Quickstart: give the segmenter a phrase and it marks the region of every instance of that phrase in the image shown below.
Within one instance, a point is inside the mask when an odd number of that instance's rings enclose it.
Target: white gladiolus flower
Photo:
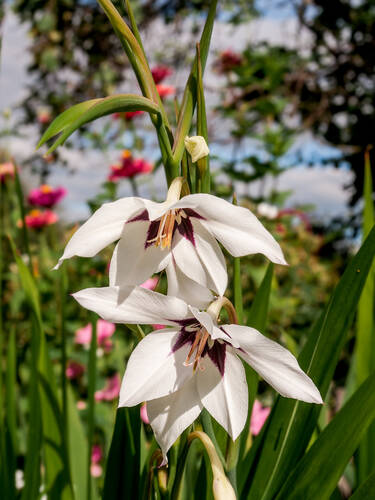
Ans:
[[[228,299],[219,298],[208,307],[207,312],[201,311],[178,298],[164,295],[139,287],[106,287],[86,289],[76,293],[72,296],[84,307],[97,313],[104,319],[110,322],[170,325],[172,327],[150,333],[136,347],[130,357],[122,383],[119,406],[134,406],[146,400],[149,420],[164,456],[180,434],[197,418],[204,406],[235,440],[245,425],[248,409],[248,391],[244,368],[240,358],[249,364],[275,389],[284,396],[314,403],[322,403],[320,393],[312,381],[301,369],[296,359],[289,351],[252,328],[235,324],[219,325],[216,320],[223,304],[229,303]]]
[[[110,265],[110,285],[140,285],[154,273],[159,272],[171,264],[176,268],[176,273],[185,276],[220,295],[224,294],[227,284],[227,276],[225,260],[217,240],[234,256],[261,253],[275,263],[286,264],[281,248],[272,236],[249,210],[235,205],[209,194],[192,194],[180,198],[182,179],[177,177],[170,187],[166,201],[159,203],[136,197],[123,198],[111,203],[105,204],[99,209],[77,230],[68,243],[56,269],[64,260],[73,256],[92,257],[109,244],[118,240]]]
[[[192,162],[196,163],[199,159],[203,158],[209,154],[209,149],[205,140],[203,136],[194,136],[190,137],[186,136],[184,142],[186,149],[191,156]]]

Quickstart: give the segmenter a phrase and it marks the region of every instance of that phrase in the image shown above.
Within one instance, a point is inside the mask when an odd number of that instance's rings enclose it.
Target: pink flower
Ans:
[[[261,403],[257,400],[255,400],[254,403],[251,416],[250,431],[254,436],[258,435],[262,428],[271,410],[269,407],[262,407]]]
[[[101,476],[103,471],[102,467],[98,464],[91,464],[90,469],[91,476],[96,478]]]
[[[140,285],[142,287],[151,290],[155,290],[159,280],[157,277],[152,277],[150,278]]]
[[[102,449],[100,445],[96,444],[92,446],[91,457],[91,462],[95,464],[100,462],[102,460],[103,456]]]
[[[142,421],[146,424],[150,424],[150,423],[147,412],[147,404],[145,403],[141,405],[140,412],[140,417]]]
[[[82,410],[86,409],[87,405],[88,404],[84,401],[82,400],[78,400],[80,401],[77,401],[76,406],[78,410]]]
[[[133,177],[137,175],[144,174],[151,172],[154,166],[145,160],[141,158],[137,159],[133,158],[131,152],[125,149],[122,154],[121,164],[115,164],[111,166],[111,172],[107,179],[113,183],[122,178],[126,178]]]
[[[73,361],[69,361],[66,368],[66,376],[70,379],[74,379],[79,377],[83,374],[85,370],[85,366],[83,364]]]
[[[158,330],[166,328],[165,327],[165,325],[159,324],[153,324],[152,326],[154,330]]]
[[[159,94],[161,98],[168,97],[166,96],[174,95],[176,90],[175,87],[162,84],[157,84],[156,87]]]
[[[9,177],[14,177],[15,173],[15,167],[13,163],[11,162],[0,163],[0,181],[3,182]]]
[[[39,109],[37,113],[37,120],[42,124],[46,124],[50,122],[51,120],[51,114],[48,109]]]
[[[28,200],[31,205],[33,205],[50,208],[59,202],[66,194],[66,190],[62,187],[55,188],[55,189],[48,185],[44,184],[38,188],[31,190],[31,191],[28,197]]]
[[[97,330],[97,341],[98,345],[106,349],[110,349],[112,345],[110,338],[115,331],[115,325],[102,319],[99,319],[96,326]],[[75,344],[89,345],[91,341],[92,333],[92,327],[91,322],[85,326],[79,329],[75,333]]]
[[[168,76],[172,74],[172,69],[167,66],[163,65],[157,65],[151,69],[151,71],[155,84],[159,84],[161,82]]]
[[[56,223],[58,220],[57,214],[50,210],[42,211],[38,209],[34,209],[29,212],[25,217],[26,226],[34,228],[39,228]],[[18,227],[22,227],[22,220],[17,222]]]
[[[104,388],[100,390],[95,392],[95,401],[111,401],[117,398],[120,392],[121,382],[120,376],[116,373],[113,377],[107,378],[107,382]]]

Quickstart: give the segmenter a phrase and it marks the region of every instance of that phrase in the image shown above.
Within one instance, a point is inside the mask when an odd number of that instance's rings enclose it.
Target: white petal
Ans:
[[[172,244],[172,254],[178,268],[188,277],[194,281],[207,288],[208,288],[209,280],[205,269],[192,243],[183,236],[177,230],[174,234]]]
[[[233,339],[237,340],[240,345],[242,350],[236,352],[249,364],[273,387],[283,396],[292,398],[307,402],[320,404],[323,402],[319,391],[311,379],[303,372],[294,356],[286,349],[277,343],[269,339],[253,328],[237,325],[224,325],[223,327]]]
[[[204,266],[209,277],[208,283],[210,287],[220,295],[224,295],[225,291],[227,287],[228,279],[225,258],[216,240],[208,230],[201,224],[199,220],[192,218],[191,220],[193,225],[196,251],[200,259]]]
[[[189,308],[192,314],[199,321],[201,325],[203,325],[210,335],[212,335],[214,327],[214,324],[212,318],[210,314],[204,311],[200,311],[195,307],[189,306]]]
[[[186,276],[175,264],[173,258],[166,268],[168,284],[168,295],[178,297],[183,300],[188,304],[203,308],[207,307],[209,303],[213,301],[213,295],[207,288],[200,285]]]
[[[164,464],[167,462],[166,455],[169,449],[181,434],[199,415],[202,409],[202,405],[196,387],[196,377],[191,377],[180,390],[168,396],[147,402],[147,413],[157,441],[161,448],[164,458]]]
[[[170,253],[169,249],[162,249],[153,245],[145,247],[150,221],[136,221],[125,224],[120,240],[116,247],[111,260],[110,269],[109,273],[111,286],[138,285],[142,283],[154,273],[160,271],[166,267]]]
[[[175,297],[169,297],[153,291],[140,287],[130,287],[113,287],[91,288],[85,289],[75,293],[73,297],[84,307],[95,312],[104,319],[115,323],[136,324],[156,324],[175,325],[178,321],[192,316],[185,302]]]
[[[234,441],[241,432],[246,422],[248,407],[248,391],[244,367],[236,355],[231,352],[232,348],[227,348],[226,351],[224,376],[221,375],[218,369],[213,363],[208,356],[205,356],[203,362],[205,369],[204,371],[197,371],[197,387],[202,402],[204,406],[220,425],[222,425]]]
[[[105,204],[94,213],[74,234],[66,246],[63,254],[55,268],[56,269],[60,266],[63,260],[76,256],[87,257],[91,257],[97,254],[101,250],[111,243],[119,239],[125,222],[137,212],[144,209],[144,200],[140,198],[130,197],[120,199],[114,202]]]
[[[120,393],[119,406],[135,406],[143,401],[147,401],[165,396],[179,390],[189,378],[193,377],[193,372],[191,368],[183,365],[189,351],[190,345],[186,344],[175,352],[172,351],[179,335],[178,331],[174,329],[156,331],[149,334],[138,344],[130,356],[122,382]]]
[[[236,206],[224,200],[209,194],[199,193],[184,197],[173,207],[182,208],[192,208],[205,219],[200,219],[201,224],[209,230],[223,245],[233,256],[241,256],[258,253],[262,253],[272,261],[281,264],[286,264],[282,251],[279,245],[276,241],[251,211],[243,207]]]

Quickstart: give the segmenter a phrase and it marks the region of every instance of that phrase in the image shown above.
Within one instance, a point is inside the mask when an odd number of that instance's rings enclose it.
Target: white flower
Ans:
[[[146,400],[149,419],[164,456],[180,434],[197,418],[204,406],[233,438],[237,438],[245,425],[248,409],[248,391],[244,369],[240,358],[249,364],[273,387],[282,395],[307,402],[322,403],[320,393],[310,378],[301,370],[296,359],[289,351],[252,328],[235,324],[219,325],[216,320],[218,314],[217,307],[224,299],[219,299],[211,304],[205,313],[175,297],[167,296],[139,287],[107,287],[82,290],[72,296],[83,306],[94,311],[107,321],[124,323],[163,324],[173,327],[149,333],[137,346],[130,357],[122,383],[119,406],[134,406]]]
[[[165,269],[169,263],[176,267],[177,273],[181,273],[203,286],[223,295],[227,285],[227,276],[225,259],[216,239],[234,256],[262,253],[272,261],[281,264],[286,264],[280,246],[255,216],[249,210],[208,194],[192,194],[179,199],[181,187],[181,180],[176,178],[170,187],[166,202],[158,203],[137,197],[124,198],[104,205],[93,214],[76,232],[69,241],[57,266],[64,260],[73,256],[92,257],[112,242],[119,240],[113,254],[110,267],[110,285],[137,285],[142,283],[154,273]]]
[[[184,140],[185,147],[191,156],[194,163],[200,159],[203,158],[209,154],[209,149],[205,140],[203,136],[194,136],[190,137],[186,136]]]
[[[275,219],[277,216],[279,211],[277,206],[271,205],[265,202],[261,202],[257,207],[258,214],[269,219]]]

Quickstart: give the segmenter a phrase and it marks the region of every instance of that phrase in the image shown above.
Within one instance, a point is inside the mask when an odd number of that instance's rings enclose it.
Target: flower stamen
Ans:
[[[196,333],[195,339],[186,358],[183,364],[185,366],[189,366],[193,365],[193,372],[198,368],[204,372],[205,367],[201,363],[201,357],[205,347],[207,343],[210,339],[210,335],[206,329],[202,327]],[[194,361],[191,362],[190,360],[194,352],[195,351]]]

